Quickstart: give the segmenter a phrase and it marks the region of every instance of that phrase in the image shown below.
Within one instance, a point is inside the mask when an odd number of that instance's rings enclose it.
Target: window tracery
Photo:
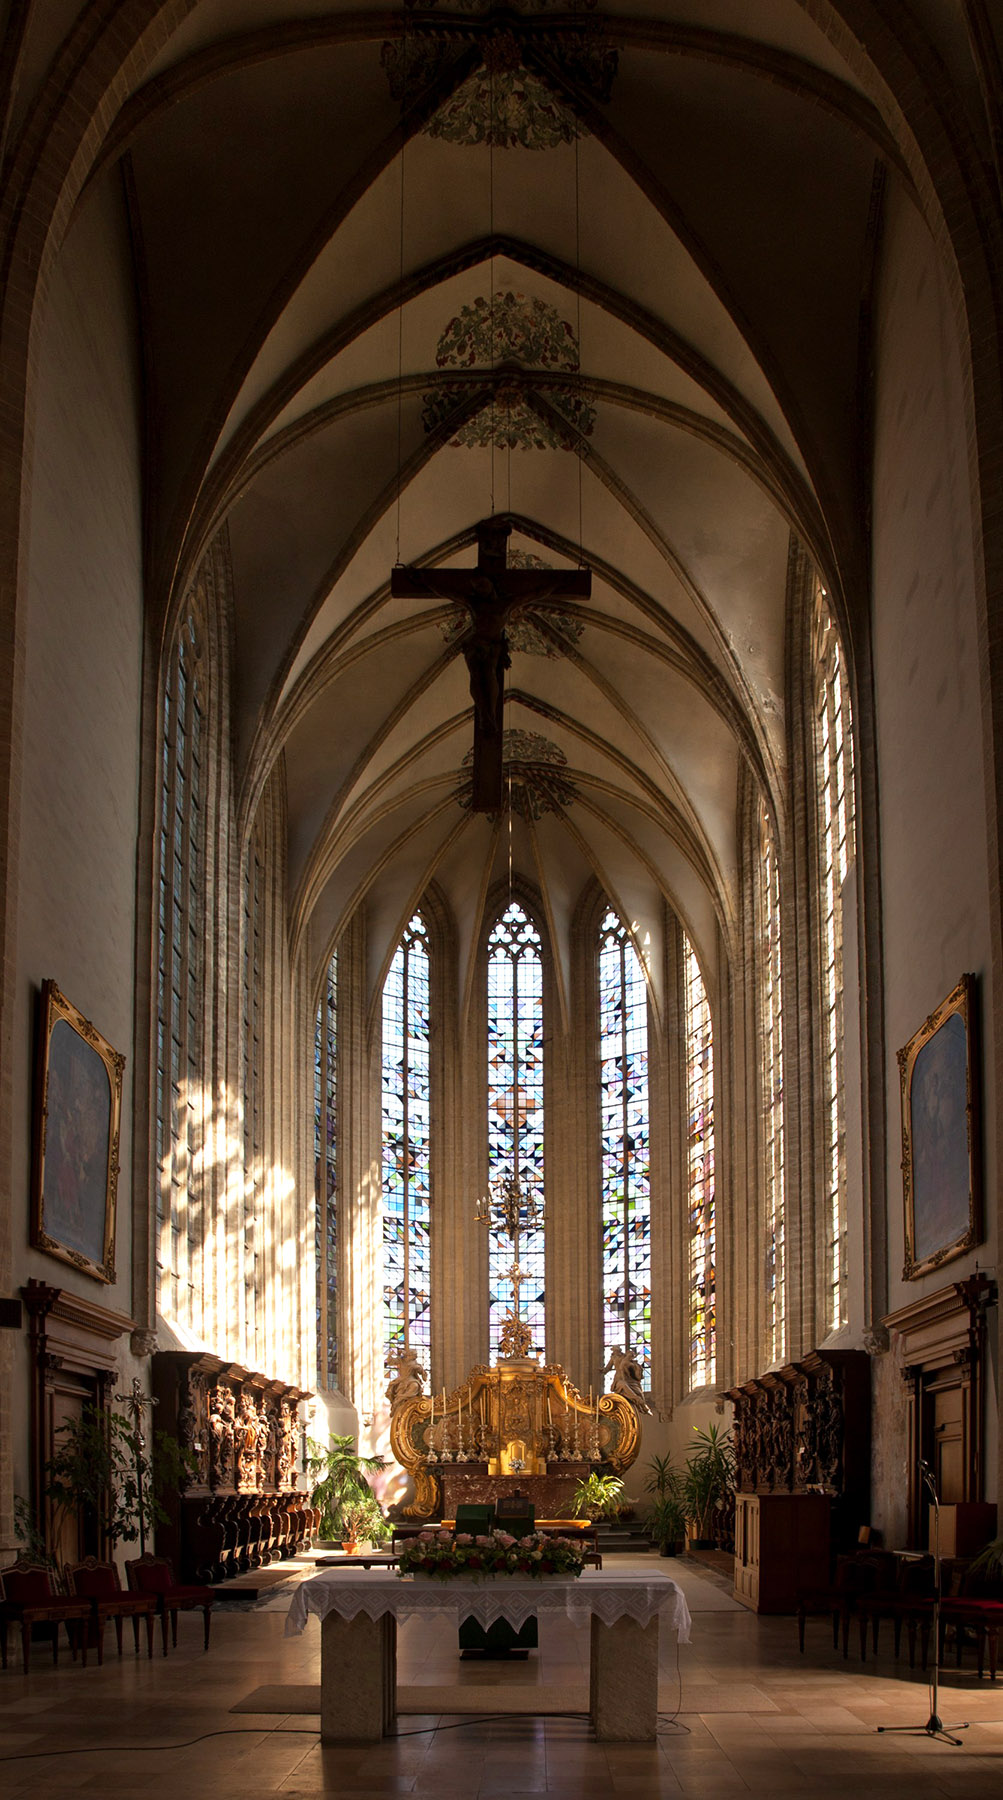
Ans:
[[[388,1359],[405,1350],[428,1352],[430,1337],[430,1137],[429,952],[426,925],[417,912],[406,928],[392,962],[383,990],[382,1088],[382,1147],[384,1298],[384,1346]]]
[[[199,1157],[202,1124],[204,885],[206,841],[205,768],[206,704],[200,623],[193,610],[183,619],[164,689],[161,745],[157,945],[158,949],[155,1134],[157,1166],[156,1245],[158,1307],[167,1316],[185,1325],[194,1322],[201,1228]]]
[[[314,1058],[315,1239],[316,1273],[317,1379],[323,1388],[334,1389],[338,1380],[337,1313],[338,1186],[337,1181],[337,1030],[338,954],[335,949],[329,961],[316,1018]]]
[[[262,1108],[263,1067],[262,1042],[263,947],[262,942],[265,870],[260,830],[255,829],[250,846],[244,884],[243,984],[243,1194],[241,1244],[245,1353],[252,1362],[256,1360],[259,1327],[261,1230],[259,1207],[261,1174],[264,1156],[264,1138]]]
[[[507,1176],[516,1177],[522,1186],[543,1194],[544,1138],[543,970],[541,936],[519,903],[511,900],[489,934],[487,956],[488,1022],[488,1182]],[[522,1234],[519,1245],[519,1265],[528,1279],[522,1290],[523,1315],[532,1331],[535,1350],[545,1353],[545,1242],[543,1228]],[[511,1244],[495,1231],[489,1232],[489,1345],[491,1359],[497,1357],[504,1316],[512,1306],[515,1291],[507,1272],[511,1267]]]
[[[713,1025],[706,988],[693,947],[685,934],[683,938],[683,977],[686,1060],[687,1129],[687,1173],[690,1279],[689,1379],[692,1389],[713,1383],[716,1378],[716,1255]]]
[[[765,802],[759,802],[759,975],[761,1114],[763,1125],[763,1153],[765,1260],[764,1283],[766,1354],[770,1362],[780,1362],[785,1355],[786,1337],[784,1074],[782,1031],[782,982],[779,872],[773,834]]]
[[[833,1330],[845,1321],[847,1304],[846,1230],[846,1175],[842,971],[843,931],[842,888],[854,854],[853,759],[850,704],[841,643],[821,585],[816,592],[814,620],[814,705],[818,841],[824,1164],[823,1200],[826,1272],[826,1329]]]
[[[651,1245],[647,990],[644,972],[628,934],[613,908],[607,910],[601,924],[598,955],[599,1013],[604,1363],[613,1349],[633,1344],[642,1363],[650,1363],[651,1333]]]

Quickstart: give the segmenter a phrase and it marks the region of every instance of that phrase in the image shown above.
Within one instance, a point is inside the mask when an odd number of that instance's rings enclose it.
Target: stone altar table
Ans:
[[[657,1732],[659,1619],[664,1616],[683,1642],[689,1642],[690,1614],[681,1590],[668,1575],[585,1571],[580,1578],[455,1577],[448,1580],[405,1578],[377,1571],[323,1573],[301,1584],[293,1598],[285,1626],[287,1636],[301,1633],[312,1613],[322,1621],[321,1742],[370,1742],[392,1733],[396,1717],[396,1621],[417,1616],[445,1617],[456,1622],[472,1616],[485,1627],[503,1618],[518,1630],[529,1616],[565,1616],[577,1623],[591,1622],[590,1714],[597,1739],[608,1741],[653,1741]]]

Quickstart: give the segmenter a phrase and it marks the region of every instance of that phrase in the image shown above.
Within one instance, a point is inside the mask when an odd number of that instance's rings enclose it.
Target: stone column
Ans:
[[[657,1736],[659,1624],[657,1614],[645,1628],[633,1619],[622,1618],[609,1627],[593,1615],[591,1622],[590,1666],[590,1717],[598,1741],[653,1742]]]
[[[390,1614],[374,1620],[362,1612],[350,1621],[333,1612],[322,1620],[321,1691],[321,1743],[373,1742],[391,1734],[396,1722],[396,1619]]]

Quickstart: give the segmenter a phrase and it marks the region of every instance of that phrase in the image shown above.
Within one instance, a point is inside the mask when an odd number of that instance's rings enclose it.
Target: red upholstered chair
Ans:
[[[149,1658],[153,1656],[153,1619],[158,1606],[152,1593],[126,1592],[122,1589],[118,1570],[114,1564],[87,1557],[83,1562],[67,1567],[65,1574],[71,1594],[89,1601],[96,1639],[99,1665],[103,1662],[103,1645],[105,1624],[110,1617],[115,1621],[118,1653],[121,1658],[123,1642],[123,1618],[131,1618],[136,1654],[139,1650],[139,1618],[145,1619]]]
[[[29,1673],[32,1628],[36,1625],[50,1625],[52,1629],[53,1662],[58,1663],[58,1626],[65,1623],[74,1661],[79,1647],[85,1667],[87,1658],[87,1629],[92,1611],[88,1601],[55,1593],[53,1573],[49,1567],[26,1558],[20,1558],[0,1575],[0,1651],[3,1669],[7,1669],[7,1632],[9,1623],[20,1623],[24,1673]]]
[[[965,1631],[970,1630],[975,1634],[979,1677],[983,1675],[987,1648],[990,1679],[996,1680],[999,1632],[1003,1627],[1003,1587],[998,1579],[971,1567],[964,1559],[945,1559],[943,1566],[944,1580],[940,1616],[940,1649],[942,1655],[946,1632],[949,1627],[954,1630],[957,1662],[960,1667]]]
[[[170,1616],[173,1647],[177,1646],[177,1617],[180,1610],[204,1610],[204,1649],[209,1650],[211,1612],[214,1596],[208,1586],[179,1584],[175,1582],[173,1568],[169,1560],[147,1553],[138,1559],[125,1562],[130,1591],[154,1595],[161,1622],[163,1643],[163,1655],[167,1655],[167,1621]]]

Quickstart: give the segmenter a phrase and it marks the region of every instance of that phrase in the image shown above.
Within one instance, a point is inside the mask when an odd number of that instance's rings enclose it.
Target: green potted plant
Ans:
[[[351,1435],[333,1434],[327,1447],[308,1439],[306,1471],[312,1483],[311,1504],[320,1509],[319,1538],[334,1542],[351,1541],[346,1528],[345,1509],[349,1506],[368,1506],[383,1518],[367,1478],[368,1473],[382,1471],[387,1465],[382,1455],[364,1456],[355,1449],[355,1440]],[[367,1517],[372,1524],[374,1517],[371,1509]]]
[[[663,1556],[675,1555],[684,1540],[686,1527],[685,1484],[684,1473],[675,1467],[669,1454],[662,1456],[655,1454],[648,1461],[649,1477],[646,1483],[646,1490],[655,1496],[650,1512],[649,1521],[651,1532]]]
[[[735,1459],[730,1434],[712,1423],[706,1430],[694,1426],[698,1446],[689,1453],[683,1478],[683,1501],[687,1522],[689,1547],[694,1548],[713,1548],[712,1523],[713,1514],[734,1487]]]
[[[612,1474],[603,1474],[593,1471],[578,1481],[574,1497],[574,1517],[588,1516],[594,1523],[612,1519],[618,1516],[625,1484],[622,1479]]]
[[[79,1417],[68,1421],[57,1431],[58,1444],[43,1470],[42,1495],[51,1508],[52,1542],[58,1546],[65,1518],[82,1513],[93,1521],[99,1548],[139,1539],[142,1546],[153,1537],[156,1526],[168,1517],[158,1497],[166,1490],[184,1486],[191,1473],[191,1463],[173,1436],[154,1430],[149,1450],[144,1433],[131,1421],[114,1412],[89,1409]],[[18,1533],[23,1539],[31,1511],[25,1504]]]

